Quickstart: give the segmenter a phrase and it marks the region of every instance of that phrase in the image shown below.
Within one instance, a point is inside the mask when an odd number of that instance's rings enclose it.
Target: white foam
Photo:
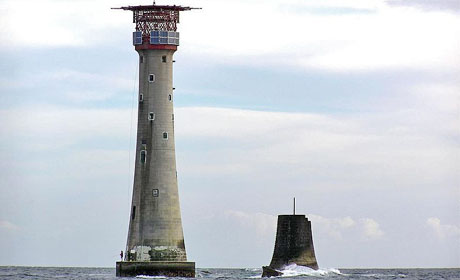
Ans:
[[[290,264],[285,267],[280,271],[284,274],[280,277],[285,277],[306,276],[323,276],[336,274],[337,275],[342,275],[342,274],[338,269],[332,268],[326,268],[315,270],[311,268],[294,264]]]
[[[147,279],[165,279],[168,277],[164,276],[153,276],[143,275],[139,275],[137,276],[136,277],[136,278]]]
[[[246,268],[243,270],[253,272],[257,272],[263,270],[260,268]]]

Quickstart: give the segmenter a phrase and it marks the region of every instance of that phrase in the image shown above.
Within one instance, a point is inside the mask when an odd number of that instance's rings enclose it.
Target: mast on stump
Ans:
[[[296,213],[296,199],[294,196],[293,201],[293,215],[297,214]]]

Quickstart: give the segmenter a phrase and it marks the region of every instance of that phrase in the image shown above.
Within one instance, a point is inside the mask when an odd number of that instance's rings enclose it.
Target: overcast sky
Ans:
[[[188,257],[200,267],[258,267],[269,264],[273,252],[277,215],[291,213],[292,196],[298,199],[297,213],[306,213],[312,223],[315,249],[320,268],[360,267],[460,267],[460,9],[457,1],[391,0],[203,0],[174,2],[158,0],[156,4],[181,4],[204,8],[181,13],[181,41],[174,69],[177,165],[183,224]],[[0,0],[0,249],[0,265],[93,266],[113,267],[126,242],[133,177],[137,84],[137,54],[131,44],[131,33],[134,29],[131,12],[109,9],[124,5],[151,4],[151,0],[113,0]]]

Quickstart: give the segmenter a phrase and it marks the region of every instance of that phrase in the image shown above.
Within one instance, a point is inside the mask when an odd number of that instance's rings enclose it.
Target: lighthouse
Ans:
[[[154,275],[189,277],[195,277],[195,263],[187,260],[180,210],[177,178],[175,148],[174,117],[173,56],[179,45],[180,37],[177,28],[180,12],[196,9],[182,6],[154,5],[128,6],[113,9],[129,10],[133,12],[133,20],[135,27],[133,34],[133,44],[139,56],[139,73],[138,116],[135,167],[131,209],[126,249],[123,260],[116,263],[116,276]]]

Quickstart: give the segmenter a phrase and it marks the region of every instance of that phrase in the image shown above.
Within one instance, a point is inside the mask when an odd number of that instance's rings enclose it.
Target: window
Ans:
[[[136,45],[141,45],[142,43],[142,32],[138,31],[134,31],[136,32],[133,32],[133,44]]]
[[[144,100],[143,95],[141,92],[139,95],[139,102],[143,102]]]
[[[150,36],[150,44],[159,44],[159,31],[157,30],[153,30],[155,31],[151,31]]]
[[[150,32],[150,44],[165,44],[178,45],[179,43],[179,32],[160,30],[155,30]]]
[[[172,114],[172,119],[174,122],[174,114]]]
[[[163,132],[163,139],[168,139],[168,133],[167,132]]]
[[[165,63],[167,62],[167,57],[166,56],[162,56],[162,62]]]
[[[155,75],[154,74],[150,74],[149,77],[149,82],[155,82]]]
[[[140,63],[143,63],[144,59],[144,58],[141,54],[140,59]]]
[[[148,118],[149,121],[153,121],[155,118],[155,114],[152,112],[150,112]]]
[[[140,155],[140,161],[141,163],[145,163],[146,161],[147,151],[145,150],[141,150]]]
[[[131,216],[132,220],[136,219],[135,218],[136,210],[136,206],[133,206]]]
[[[158,197],[159,195],[159,190],[157,189],[153,189],[153,195],[154,197]]]
[[[172,101],[172,97],[171,93],[168,97],[168,99],[171,103]]]
[[[148,142],[144,139],[140,142],[144,145],[148,144],[146,143]]]

